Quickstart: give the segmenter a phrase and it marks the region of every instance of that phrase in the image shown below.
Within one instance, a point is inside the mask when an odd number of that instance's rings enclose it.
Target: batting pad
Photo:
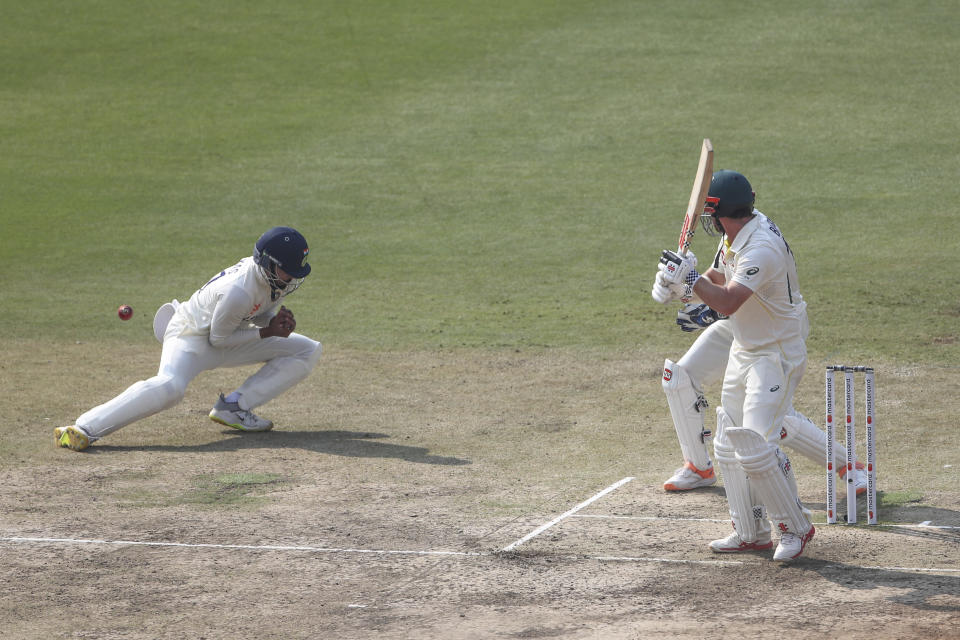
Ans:
[[[824,464],[826,452],[826,433],[802,414],[796,413],[785,416],[781,433],[780,444],[793,450],[818,464]],[[846,448],[841,444],[835,441],[834,447],[835,469],[845,468],[846,462]]]
[[[722,409],[718,406],[717,411],[718,432],[714,440],[714,451],[717,467],[722,477],[728,503],[729,512],[735,529],[742,541],[755,542],[762,535],[765,541],[769,534],[769,527],[762,505],[758,505],[752,494],[750,481],[735,455],[735,451],[725,433],[733,424]]]
[[[702,438],[704,428],[704,418],[703,411],[707,406],[705,399],[695,390],[688,374],[676,363],[668,359],[664,363],[662,383],[684,459],[701,471],[712,467],[707,447]]]
[[[775,446],[766,441],[759,433],[745,428],[729,428],[725,433],[736,450],[736,458],[749,478],[752,489],[766,507],[770,518],[781,533],[791,532],[801,536],[807,533],[811,526],[798,497],[795,480],[788,458]]]

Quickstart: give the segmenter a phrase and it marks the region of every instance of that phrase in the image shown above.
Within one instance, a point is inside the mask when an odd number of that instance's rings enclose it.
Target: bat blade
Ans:
[[[678,253],[683,256],[687,253],[698,222],[703,209],[708,191],[713,170],[713,147],[710,139],[706,138],[703,141],[697,170],[678,243]]]

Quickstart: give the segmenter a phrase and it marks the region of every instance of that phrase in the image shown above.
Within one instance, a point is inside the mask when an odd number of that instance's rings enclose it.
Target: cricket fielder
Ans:
[[[316,365],[322,350],[320,343],[292,331],[297,327],[294,316],[283,304],[285,298],[299,287],[312,269],[307,261],[309,250],[305,237],[291,227],[273,227],[256,240],[253,254],[214,276],[184,303],[166,303],[155,320],[155,332],[163,344],[158,374],[151,378],[135,383],[117,397],[82,414],[73,425],[55,428],[56,445],[77,451],[85,449],[93,442],[129,424],[174,406],[183,399],[188,384],[201,372],[217,368],[265,363],[237,389],[225,397],[221,394],[209,415],[212,420],[243,431],[268,431],[273,423],[254,414],[252,410],[283,393],[305,378]]]
[[[754,208],[755,195],[746,177],[734,171],[723,170],[713,173],[703,219],[723,236],[714,264],[702,276],[695,270],[696,259],[691,252],[684,256],[664,250],[652,296],[661,302],[693,295],[728,319],[733,338],[724,375],[714,448],[717,464],[723,479],[734,530],[728,537],[710,542],[711,549],[719,553],[769,549],[773,546],[770,525],[771,520],[781,537],[773,558],[786,563],[800,556],[815,531],[799,498],[790,461],[779,447],[780,433],[806,365],[805,342],[809,329],[805,303],[800,295],[795,258],[777,226]]]

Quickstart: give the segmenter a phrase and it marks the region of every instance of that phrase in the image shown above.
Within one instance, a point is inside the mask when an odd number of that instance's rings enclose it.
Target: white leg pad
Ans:
[[[785,415],[782,425],[780,445],[791,449],[820,465],[823,465],[826,449],[826,433],[804,415],[798,412]],[[840,469],[846,467],[846,448],[839,442],[835,442],[834,446],[835,468]]]
[[[802,536],[809,531],[811,524],[799,499],[795,480],[789,460],[778,447],[768,442],[757,432],[744,428],[731,428],[726,430],[726,434],[736,451],[736,458],[742,466],[750,481],[751,486],[767,509],[770,518],[780,533],[789,532]]]
[[[754,542],[761,538],[769,539],[769,524],[762,506],[753,494],[750,481],[736,457],[734,448],[725,433],[733,424],[719,406],[717,412],[718,431],[714,440],[714,451],[717,467],[723,480],[730,514],[735,529],[742,541]]]
[[[706,436],[704,428],[704,412],[707,407],[706,401],[701,393],[695,389],[689,376],[678,364],[668,359],[664,363],[662,386],[666,396],[684,459],[701,471],[709,469],[712,465],[705,440]]]

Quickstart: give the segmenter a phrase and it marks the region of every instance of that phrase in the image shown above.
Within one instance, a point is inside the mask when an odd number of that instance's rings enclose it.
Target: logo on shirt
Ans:
[[[663,379],[666,381],[670,381],[672,378],[673,373],[670,369],[666,368],[664,368],[663,375]]]
[[[262,307],[261,303],[257,303],[252,309],[250,313],[248,315],[252,317],[253,316],[255,315],[257,311]]]
[[[760,268],[756,266],[747,269],[745,273],[746,276],[751,276],[755,275],[759,272]]]

